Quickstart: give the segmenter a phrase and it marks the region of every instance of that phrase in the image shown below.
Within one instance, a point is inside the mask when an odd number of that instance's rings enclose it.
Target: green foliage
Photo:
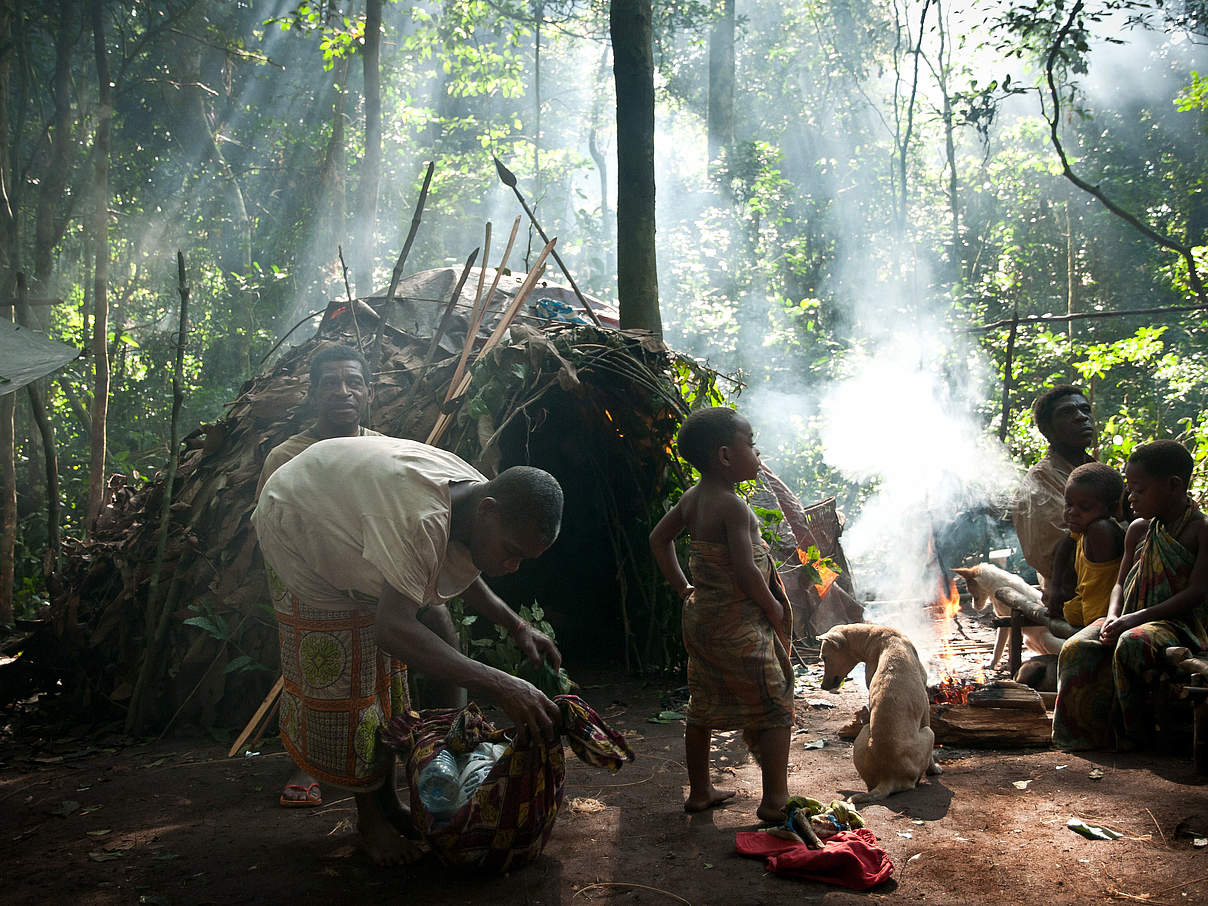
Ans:
[[[465,614],[463,606],[460,613],[455,619],[463,642],[472,657],[500,670],[527,680],[548,696],[567,693],[574,687],[565,668],[561,667],[555,670],[546,659],[538,666],[532,665],[504,627],[493,625],[491,634],[482,638],[473,638],[468,630],[477,622],[474,614]],[[529,605],[522,605],[517,611],[522,619],[551,638],[555,638],[553,627],[545,620],[544,611],[536,601]]]
[[[189,605],[187,609],[199,615],[183,619],[182,624],[199,629],[215,640],[225,645],[237,646],[236,629],[232,628],[225,617],[213,609],[210,602],[204,600]],[[227,674],[235,674],[254,671],[270,671],[267,666],[254,660],[251,656],[241,652],[225,661],[223,672]]]

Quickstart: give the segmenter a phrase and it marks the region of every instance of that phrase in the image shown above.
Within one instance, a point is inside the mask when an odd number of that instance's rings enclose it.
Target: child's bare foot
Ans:
[[[777,806],[764,800],[757,809],[756,815],[761,822],[769,824],[784,824],[787,817],[784,807],[784,802]]]
[[[684,803],[684,811],[691,813],[700,812],[721,805],[736,796],[736,790],[728,790],[711,787],[705,796],[690,796]]]

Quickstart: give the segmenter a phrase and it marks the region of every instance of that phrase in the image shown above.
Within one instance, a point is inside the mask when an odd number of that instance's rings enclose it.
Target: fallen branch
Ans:
[[[598,888],[615,887],[644,890],[664,895],[685,904],[691,906],[691,902],[669,891],[658,888],[636,883],[626,882],[597,882],[581,888],[575,892],[574,896],[578,896],[591,889]]]

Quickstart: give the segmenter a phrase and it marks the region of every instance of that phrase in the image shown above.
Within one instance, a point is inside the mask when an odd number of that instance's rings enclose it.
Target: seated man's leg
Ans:
[[[424,696],[423,707],[438,708],[464,708],[467,703],[467,692],[462,686],[424,675]],[[439,605],[423,608],[419,615],[420,621],[429,629],[453,648],[460,650],[460,641],[448,606]]]

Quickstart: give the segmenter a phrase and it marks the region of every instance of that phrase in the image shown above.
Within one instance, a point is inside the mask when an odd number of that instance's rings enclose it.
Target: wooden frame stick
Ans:
[[[284,677],[279,677],[228,752],[228,757],[234,757],[239,750],[257,729],[265,718],[269,709],[275,705],[284,687]]]

